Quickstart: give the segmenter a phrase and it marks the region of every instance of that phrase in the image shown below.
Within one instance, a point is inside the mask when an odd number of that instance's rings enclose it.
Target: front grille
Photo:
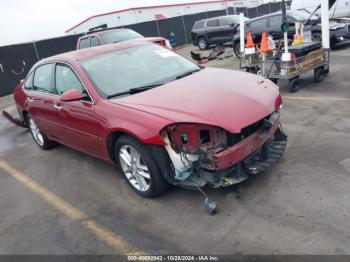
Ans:
[[[255,132],[260,128],[263,126],[264,120],[265,119],[267,119],[271,116],[268,116],[264,118],[242,129],[240,133],[228,133],[228,146],[232,146],[237,143],[241,141],[249,136]]]

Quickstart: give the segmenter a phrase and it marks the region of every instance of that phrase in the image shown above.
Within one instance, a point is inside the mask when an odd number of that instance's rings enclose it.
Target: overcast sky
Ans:
[[[64,35],[66,30],[88,17],[96,14],[118,10],[127,8],[154,5],[161,5],[165,4],[204,1],[202,0],[0,0],[0,46],[5,45],[30,41],[33,39],[37,40]]]

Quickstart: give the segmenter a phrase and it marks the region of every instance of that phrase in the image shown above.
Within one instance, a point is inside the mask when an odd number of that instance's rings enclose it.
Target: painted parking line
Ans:
[[[101,225],[89,218],[82,212],[77,209],[36,182],[19,171],[12,167],[5,161],[0,159],[0,168],[14,178],[20,183],[31,191],[36,194],[42,199],[48,203],[66,216],[75,221],[80,223],[83,227],[87,229],[98,238],[113,248],[117,251],[125,255],[135,255],[146,254],[131,245],[128,241],[121,237],[110,231],[105,227]]]
[[[323,101],[327,102],[328,101],[350,101],[350,98],[344,97],[311,97],[293,96],[282,96],[283,99],[288,100],[308,100]]]

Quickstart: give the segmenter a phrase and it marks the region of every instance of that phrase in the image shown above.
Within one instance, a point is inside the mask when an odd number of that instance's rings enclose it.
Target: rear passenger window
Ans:
[[[83,38],[85,39],[81,39],[79,45],[79,49],[89,48],[90,46],[90,42],[89,38]]]
[[[195,23],[193,27],[193,29],[199,29],[204,27],[204,25],[205,21],[199,21]]]
[[[217,27],[218,25],[218,21],[216,18],[215,20],[211,20],[207,21],[207,25],[206,23],[207,27]]]
[[[47,64],[40,66],[35,70],[34,77],[33,90],[42,92],[47,93],[54,93],[54,90],[52,84],[52,78],[53,64]]]
[[[97,37],[93,36],[91,38],[90,45],[91,43],[91,47],[98,46],[99,44],[99,39]]]
[[[222,26],[231,26],[234,22],[230,20],[226,19],[220,19],[219,21],[219,25]]]
[[[33,88],[33,77],[34,73],[32,72],[27,78],[25,84],[24,83],[24,88],[28,90],[32,90]]]

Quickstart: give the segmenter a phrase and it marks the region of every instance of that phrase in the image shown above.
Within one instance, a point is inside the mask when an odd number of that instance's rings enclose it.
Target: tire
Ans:
[[[318,67],[320,68],[316,68],[314,71],[314,80],[317,84],[318,83],[324,80],[324,79],[326,75],[326,71],[325,73],[324,67]]]
[[[315,42],[322,42],[322,36],[321,32],[317,31],[316,31],[312,33],[312,41]]]
[[[240,52],[240,42],[236,41],[233,43],[233,51],[237,58],[241,59],[242,57],[241,53]]]
[[[197,44],[200,50],[205,50],[209,47],[208,42],[205,37],[202,36],[197,39]]]
[[[336,48],[336,40],[333,38],[331,38],[330,41],[330,48],[331,50],[335,50]]]
[[[289,83],[289,90],[291,93],[295,93],[299,91],[300,87],[299,80],[296,78],[292,79],[291,79]]]
[[[41,132],[34,119],[30,114],[28,114],[26,119],[27,125],[33,138],[35,142],[41,149],[46,150],[50,149],[56,145],[56,143],[55,142],[50,140]]]
[[[124,177],[131,188],[140,196],[150,198],[156,197],[164,193],[169,188],[169,184],[163,176],[158,165],[149,148],[135,139],[127,135],[123,135],[115,142],[115,159]]]
[[[247,67],[246,70],[247,73],[257,74],[258,73],[258,69],[255,67]]]
[[[275,84],[277,85],[278,83],[278,79],[274,78],[270,78],[269,80]]]

